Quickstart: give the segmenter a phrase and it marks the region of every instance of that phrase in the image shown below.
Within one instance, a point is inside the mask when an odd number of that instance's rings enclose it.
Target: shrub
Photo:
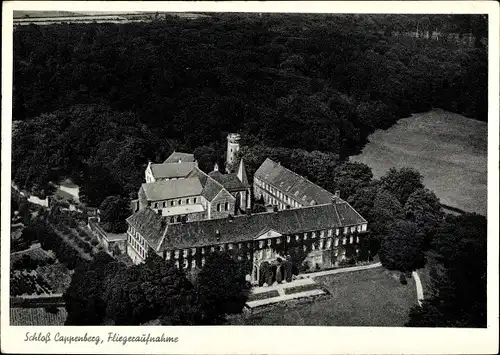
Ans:
[[[92,238],[90,243],[94,246],[95,246],[100,243],[98,241],[96,238]]]
[[[84,251],[84,252],[89,253],[91,252],[92,248],[88,243],[84,243],[84,245],[82,247]]]

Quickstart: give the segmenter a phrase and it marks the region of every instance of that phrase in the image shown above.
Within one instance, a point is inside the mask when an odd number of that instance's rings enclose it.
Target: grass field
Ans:
[[[463,116],[438,109],[426,113],[416,114],[409,118],[399,120],[397,124],[387,130],[378,130],[369,136],[369,142],[365,147],[360,155],[352,156],[350,160],[364,163],[371,167],[375,178],[379,178],[391,168],[413,167],[423,175],[425,186],[436,193],[442,203],[454,207],[470,212],[475,212],[486,215],[487,184],[487,123],[467,118]]]
[[[407,285],[402,285],[397,277],[393,277],[391,273],[382,268],[320,277],[315,278],[315,281],[330,292],[330,296],[319,298],[309,302],[290,302],[283,305],[278,305],[266,311],[256,314],[247,316],[243,315],[232,319],[230,324],[237,325],[288,325],[331,326],[403,326],[407,320],[410,308],[417,304],[415,285],[413,279],[409,279]]]

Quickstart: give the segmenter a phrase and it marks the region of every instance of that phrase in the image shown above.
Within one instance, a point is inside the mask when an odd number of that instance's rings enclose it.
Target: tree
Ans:
[[[434,193],[426,189],[416,189],[409,197],[404,207],[404,211],[406,216],[406,219],[416,224],[422,234],[424,235],[426,248],[428,248],[436,229],[441,223],[444,215],[438,198]]]
[[[433,292],[433,297],[424,301],[422,307],[414,307],[410,313],[410,319],[407,326],[430,327],[486,327],[487,295],[487,257],[486,253],[487,235],[487,225],[485,217],[473,214],[466,214],[461,216],[448,216],[437,232],[432,246],[439,254],[439,263],[431,269],[431,276]]]
[[[423,251],[423,235],[419,231],[417,227],[414,223],[406,221],[398,221],[392,225],[388,235],[382,242],[379,254],[382,263],[388,270],[398,270],[404,272],[412,271],[423,266],[425,261]]]
[[[423,179],[422,174],[411,168],[403,168],[399,170],[395,168],[391,168],[380,180],[382,188],[383,188],[392,193],[398,200],[402,206],[404,206],[409,196],[416,190],[424,187],[422,183]]]
[[[356,162],[346,162],[336,167],[334,172],[335,178],[335,182],[336,188],[340,190],[342,196],[346,198],[356,193],[360,189],[369,185],[373,177],[373,174],[371,168],[364,164]]]
[[[201,146],[196,148],[193,152],[195,158],[198,163],[199,168],[207,173],[212,171],[214,168],[214,164],[218,161],[218,157],[216,152],[214,148],[206,146]]]
[[[105,230],[112,233],[122,233],[126,231],[127,227],[125,219],[131,215],[130,209],[130,205],[128,199],[117,195],[109,196],[101,203],[99,210],[100,214],[100,220]]]
[[[89,263],[80,264],[75,270],[68,288],[64,293],[63,297],[65,301],[65,305],[68,315],[66,322],[67,325],[101,325],[105,318],[105,303],[102,301],[103,283],[106,265],[114,260],[109,255],[103,252],[99,252],[95,257],[93,261]]]
[[[404,218],[403,210],[398,200],[391,193],[384,189],[378,188],[373,203],[373,207],[365,217],[370,221],[370,232],[369,236],[370,240],[370,248],[372,255],[375,255],[378,251],[380,244],[389,233],[394,223],[399,221]]]
[[[199,297],[200,303],[203,310],[203,324],[220,324],[225,320],[225,316],[229,314],[237,314],[241,312],[247,300],[250,288],[250,284],[245,279],[245,272],[239,262],[235,260],[227,252],[215,253],[207,257],[206,262],[199,274],[196,286],[196,291]]]

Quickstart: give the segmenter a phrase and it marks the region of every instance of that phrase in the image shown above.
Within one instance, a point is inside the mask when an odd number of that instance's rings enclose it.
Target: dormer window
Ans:
[[[306,200],[306,197],[308,196],[304,195],[303,194],[302,200]]]
[[[300,191],[297,191],[293,194],[296,196],[298,196],[299,192]]]

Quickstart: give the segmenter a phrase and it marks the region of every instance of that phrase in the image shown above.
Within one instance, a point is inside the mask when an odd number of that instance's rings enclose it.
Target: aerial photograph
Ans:
[[[397,14],[120,11],[116,12],[14,11],[13,54],[9,320],[12,326],[138,325],[305,326],[487,328],[488,14]]]

